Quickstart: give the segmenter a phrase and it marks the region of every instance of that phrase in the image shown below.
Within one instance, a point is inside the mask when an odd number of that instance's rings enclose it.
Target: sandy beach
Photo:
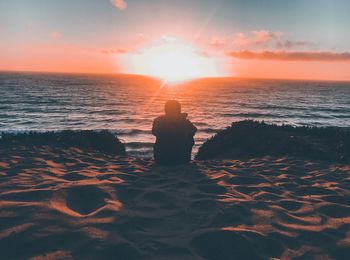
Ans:
[[[233,0],[228,1],[168,0],[137,1],[127,0],[52,1],[42,0],[0,0],[0,260],[100,260],[178,260],[350,260],[350,44],[349,21],[350,1],[342,0],[327,1]]]
[[[31,148],[17,146],[10,149],[0,149],[0,245],[1,259],[25,258],[38,259],[231,259],[345,259],[350,255],[350,165],[297,159],[293,157],[263,157],[241,161],[235,160],[196,161],[186,166],[167,167],[155,165],[152,160],[146,159],[105,155],[98,152],[69,148],[65,149],[46,146]]]

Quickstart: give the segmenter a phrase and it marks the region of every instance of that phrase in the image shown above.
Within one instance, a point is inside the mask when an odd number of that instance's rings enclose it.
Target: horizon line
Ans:
[[[22,73],[45,74],[51,74],[74,75],[103,75],[110,76],[114,75],[114,76],[118,75],[123,76],[136,76],[145,77],[157,80],[164,81],[164,79],[158,78],[150,75],[130,73],[116,72],[75,72],[53,71],[41,71],[19,70],[0,70],[0,73]],[[302,78],[282,78],[260,77],[242,77],[233,75],[231,76],[204,77],[195,78],[185,81],[187,82],[199,80],[210,79],[237,79],[256,80],[260,80],[293,81],[303,81],[324,82],[337,82],[350,83],[350,79],[345,80],[339,79],[328,79],[330,80],[324,79]]]

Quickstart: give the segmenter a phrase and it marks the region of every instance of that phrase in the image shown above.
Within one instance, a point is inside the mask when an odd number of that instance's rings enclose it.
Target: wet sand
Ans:
[[[23,147],[0,149],[0,259],[22,258],[43,259],[204,259],[328,259],[346,259],[350,254],[350,165],[298,159],[291,157],[265,157],[246,160],[196,161],[187,166],[165,167],[155,165],[152,160],[110,156],[95,152],[83,151],[75,148],[63,149],[43,146],[31,149]]]

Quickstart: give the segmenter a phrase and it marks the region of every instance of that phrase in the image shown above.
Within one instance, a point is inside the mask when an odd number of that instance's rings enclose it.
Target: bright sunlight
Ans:
[[[219,70],[218,62],[215,59],[207,57],[192,46],[184,43],[175,38],[167,37],[160,43],[142,50],[138,54],[134,54],[129,57],[127,62],[128,66],[128,71],[132,73],[147,75],[160,78],[169,82],[179,82],[204,77],[216,77],[222,75]]]

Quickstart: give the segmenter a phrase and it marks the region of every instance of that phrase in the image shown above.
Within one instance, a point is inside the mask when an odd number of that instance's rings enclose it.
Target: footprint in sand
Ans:
[[[62,178],[68,181],[78,181],[87,179],[90,178],[84,175],[73,172],[71,173],[65,174],[65,175],[60,178]]]
[[[112,208],[115,210],[119,210],[122,205],[115,197],[99,188],[89,185],[91,186],[77,186],[68,188],[55,192],[52,198],[51,202],[51,206],[55,209],[67,215],[78,217],[89,216],[94,215],[102,210],[108,206],[108,208]]]
[[[299,210],[302,206],[303,205],[302,203],[295,200],[284,199],[277,201],[277,205],[278,205],[283,208],[289,211],[295,211]]]

